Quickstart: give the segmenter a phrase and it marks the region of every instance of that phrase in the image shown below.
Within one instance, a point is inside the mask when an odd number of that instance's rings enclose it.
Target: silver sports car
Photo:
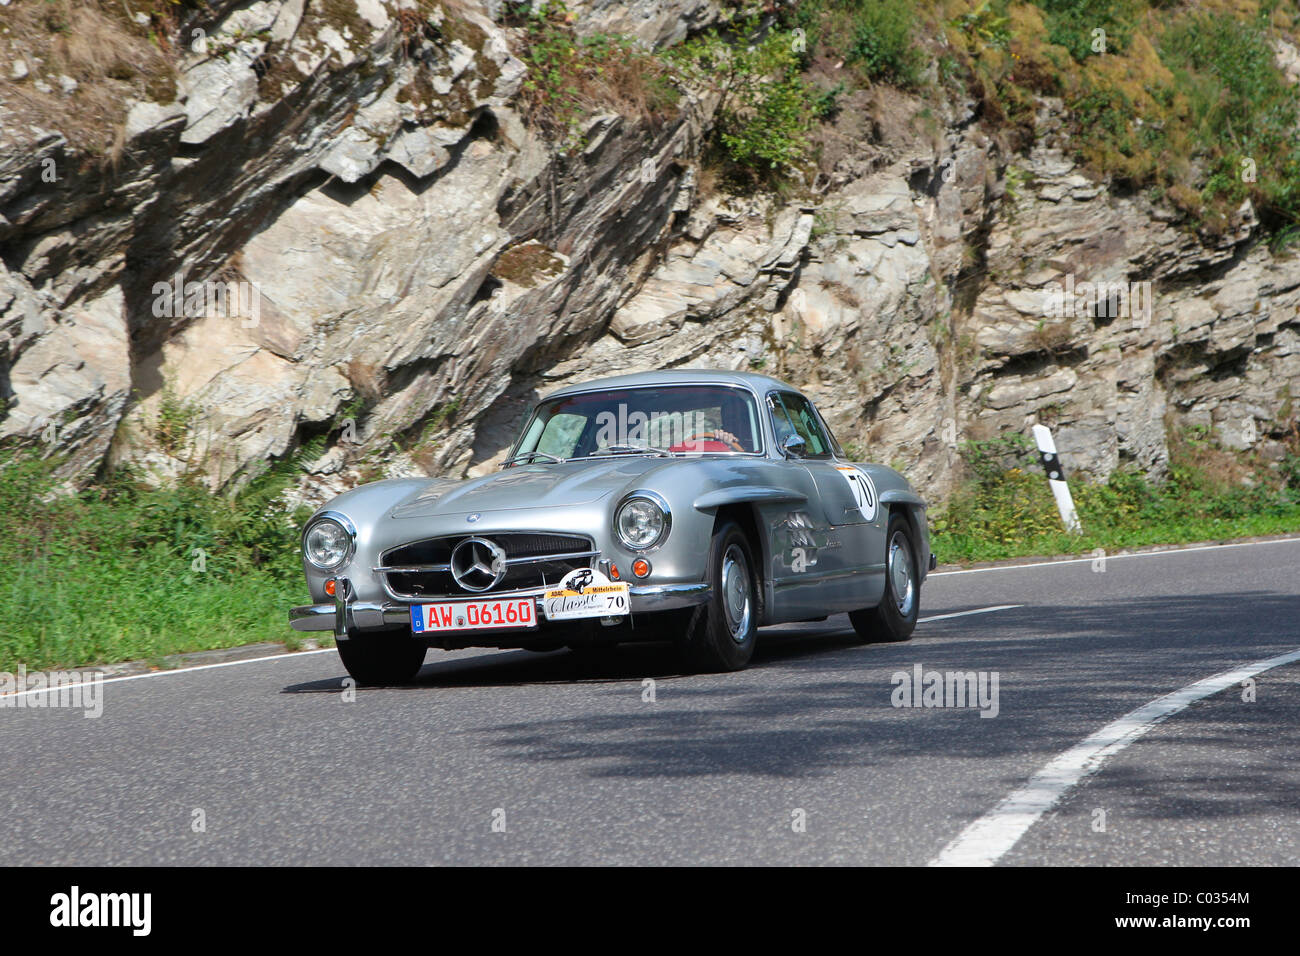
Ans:
[[[302,534],[303,567],[314,603],[290,610],[295,630],[333,631],[344,666],[359,683],[401,683],[417,674],[427,649],[478,646],[584,650],[629,640],[675,640],[694,669],[737,670],[750,662],[760,625],[821,619],[845,611],[862,640],[906,641],[917,620],[921,584],[933,566],[924,503],[899,473],[879,465],[849,462],[813,403],[791,386],[763,375],[709,370],[674,370],[616,377],[561,389],[534,407],[499,472],[470,480],[407,478],[368,483],[334,498],[309,519]]]

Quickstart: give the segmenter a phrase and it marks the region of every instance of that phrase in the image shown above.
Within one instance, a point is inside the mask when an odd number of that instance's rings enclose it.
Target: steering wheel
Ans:
[[[714,441],[726,444],[734,450],[740,452],[746,452],[744,446],[735,438],[718,431],[705,432],[693,434],[682,442],[682,445],[689,445],[696,442]]]

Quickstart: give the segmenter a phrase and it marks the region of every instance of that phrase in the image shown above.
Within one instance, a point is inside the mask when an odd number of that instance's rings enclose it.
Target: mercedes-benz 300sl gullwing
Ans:
[[[415,677],[428,649],[477,646],[580,651],[623,641],[668,640],[678,643],[690,668],[735,671],[750,662],[761,625],[822,619],[844,611],[863,641],[907,640],[917,619],[922,582],[933,567],[924,502],[899,473],[881,465],[849,461],[812,401],[791,386],[759,374],[705,370],[672,370],[614,377],[562,389],[536,404],[498,472],[469,480],[408,478],[377,481],[347,491],[316,511],[302,530],[303,562],[313,604],[291,609],[291,625],[301,631],[332,631],[345,668],[359,683],[397,683]]]

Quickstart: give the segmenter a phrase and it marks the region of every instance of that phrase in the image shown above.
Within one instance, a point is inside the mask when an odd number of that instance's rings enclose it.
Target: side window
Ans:
[[[788,416],[786,409],[776,394],[770,394],[767,399],[773,425],[777,448],[781,449],[786,438],[797,433]]]
[[[845,452],[831,430],[829,424],[821,414],[820,410],[813,407],[812,410],[823,431],[828,438],[830,447],[836,457],[843,458],[847,457]]]
[[[807,442],[806,457],[813,458],[831,458],[831,443],[810,403],[801,396],[793,393],[781,393],[777,398],[784,406],[789,417],[789,421],[795,431]]]

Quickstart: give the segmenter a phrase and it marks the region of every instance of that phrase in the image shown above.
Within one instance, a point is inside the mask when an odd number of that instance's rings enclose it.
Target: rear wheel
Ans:
[[[704,671],[733,671],[743,669],[752,657],[757,640],[758,612],[757,576],[748,539],[736,523],[727,520],[715,530],[710,547],[708,567],[711,593],[708,603],[695,608],[688,620],[682,645],[688,666]]]
[[[920,582],[915,545],[908,521],[900,514],[894,512],[889,519],[886,536],[886,588],[881,601],[876,607],[850,612],[850,620],[859,638],[866,642],[901,642],[909,639],[917,621],[920,599]]]
[[[419,672],[424,660],[426,647],[412,638],[408,630],[404,628],[389,631],[352,632],[347,639],[338,641],[337,647],[341,660],[349,674],[361,685],[386,685],[407,683]]]

